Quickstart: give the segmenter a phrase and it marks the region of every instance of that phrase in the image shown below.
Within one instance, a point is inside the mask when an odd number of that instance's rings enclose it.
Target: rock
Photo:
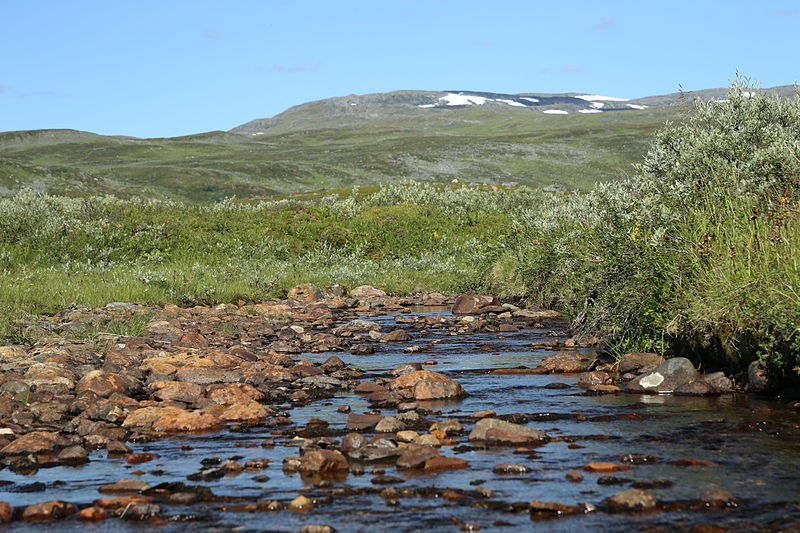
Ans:
[[[351,347],[351,353],[355,355],[370,355],[376,353],[376,346],[373,344],[356,344]]]
[[[696,379],[686,383],[682,384],[674,390],[674,394],[678,395],[697,396],[705,396],[719,394],[713,386],[703,379]]]
[[[346,454],[361,447],[367,444],[367,442],[365,437],[359,433],[355,432],[352,432],[347,434],[342,438],[341,448]]]
[[[153,398],[163,401],[177,401],[191,404],[197,402],[203,394],[204,388],[200,385],[194,383],[175,381],[157,381],[148,384],[147,389],[151,394]]]
[[[429,428],[429,432],[440,431],[445,435],[461,435],[464,431],[464,427],[459,421],[455,420],[448,420],[446,421],[438,421],[433,423]]]
[[[733,391],[733,382],[722,372],[715,372],[715,373],[704,375],[703,378],[717,393],[725,393]]]
[[[136,521],[145,521],[157,517],[161,511],[160,506],[152,503],[133,503],[128,505],[119,513],[119,517],[124,519]]]
[[[369,285],[364,285],[353,288],[350,292],[350,297],[359,300],[374,300],[386,297],[388,293]]]
[[[397,329],[388,333],[381,338],[382,342],[404,342],[412,340],[412,336],[403,329]]]
[[[492,410],[484,410],[469,415],[469,418],[481,419],[484,418],[490,418],[496,416],[496,412]]]
[[[577,483],[578,482],[582,482],[584,478],[582,474],[576,470],[569,470],[565,476],[565,477],[568,481]]]
[[[524,465],[514,464],[502,463],[494,466],[492,470],[495,474],[522,474],[530,472],[531,468]]]
[[[579,507],[562,504],[555,502],[545,502],[537,500],[532,500],[529,505],[529,511],[532,518],[547,516],[556,516],[574,514],[582,512],[582,511]]]
[[[406,443],[414,442],[419,436],[418,432],[411,430],[400,430],[395,435],[395,440],[398,442],[408,442]]]
[[[306,303],[319,301],[324,299],[325,295],[321,289],[313,284],[305,283],[296,286],[290,289],[287,294],[287,299]]]
[[[577,385],[581,387],[590,388],[599,385],[608,385],[612,384],[613,380],[612,376],[608,372],[594,371],[582,373]]]
[[[543,431],[518,424],[508,422],[494,418],[483,418],[478,421],[469,435],[469,440],[486,440],[493,435],[488,433],[493,430],[499,430],[494,432],[495,438],[502,437],[504,433],[510,437],[514,436],[519,437],[526,442],[543,442],[549,439]]]
[[[412,469],[423,468],[428,460],[439,456],[439,450],[434,446],[412,444],[405,448],[397,461],[396,466],[402,469]]]
[[[333,372],[344,369],[347,365],[338,357],[334,355],[334,356],[329,357],[326,361],[321,364],[319,368],[325,372]]]
[[[78,395],[89,390],[101,397],[107,397],[114,393],[127,394],[127,385],[123,377],[118,374],[99,370],[95,370],[88,373],[75,385],[75,391]]]
[[[729,492],[720,488],[713,488],[706,491],[701,495],[700,500],[702,502],[708,507],[736,507],[737,503],[733,495]]]
[[[91,506],[80,510],[75,516],[76,519],[87,521],[99,521],[107,519],[110,515],[107,510],[96,506]]]
[[[406,425],[394,417],[384,417],[377,423],[375,427],[375,431],[381,433],[393,433],[405,429]]]
[[[557,320],[562,318],[562,315],[556,311],[552,310],[541,310],[521,309],[517,309],[512,312],[513,317],[526,318],[537,321],[546,320]]]
[[[592,363],[591,359],[586,355],[578,352],[570,351],[562,351],[545,357],[540,361],[535,370],[540,373],[576,373],[586,371]]]
[[[22,519],[26,521],[43,521],[64,519],[74,514],[76,510],[74,505],[57,500],[52,500],[31,505],[25,508],[22,515]]]
[[[75,385],[75,374],[63,365],[56,363],[37,363],[30,366],[24,375],[24,381],[30,386],[42,387],[43,386],[61,386],[66,390],[72,390]]]
[[[250,402],[237,404],[222,409],[219,413],[213,412],[217,407],[206,410],[207,414],[216,416],[226,422],[239,422],[262,423],[269,417],[275,415],[275,411],[269,407],[254,401],[248,401]]]
[[[335,533],[336,529],[331,526],[325,525],[314,525],[308,524],[303,526],[298,529],[297,533]]]
[[[349,413],[345,429],[356,430],[361,430],[373,428],[377,423],[383,419],[382,415],[361,414],[355,413]]]
[[[599,472],[603,473],[625,471],[632,469],[630,466],[613,463],[605,462],[593,462],[586,465],[582,468],[584,471],[591,472]]]
[[[156,421],[169,416],[176,417],[187,412],[179,407],[159,407],[151,406],[137,409],[129,414],[123,421],[122,426],[126,428],[134,427],[141,428],[150,428]]]
[[[647,353],[638,352],[634,353],[628,353],[622,356],[618,362],[618,370],[621,374],[628,373],[640,373],[651,372],[664,362],[664,358],[658,354],[652,353]]]
[[[12,519],[14,510],[12,506],[6,502],[0,502],[0,524],[9,523]]]
[[[40,453],[51,452],[68,445],[68,441],[55,433],[40,431],[33,431],[18,438],[0,450],[0,456],[5,455],[37,454]]]
[[[321,473],[335,471],[344,471],[348,470],[349,466],[347,459],[340,452],[333,450],[321,449],[307,452],[301,457],[300,470],[307,473]]]
[[[186,412],[176,415],[170,415],[164,416],[155,421],[152,426],[152,430],[166,433],[173,432],[183,432],[206,431],[224,428],[224,423],[222,419],[218,417],[198,411]]]
[[[100,493],[109,493],[113,494],[118,493],[140,493],[150,488],[150,485],[141,480],[127,479],[121,479],[119,481],[103,485],[98,490]]]
[[[656,508],[656,501],[654,497],[645,491],[640,489],[630,489],[615,494],[603,501],[603,504],[612,511],[621,512],[644,511]]]
[[[287,506],[287,510],[298,512],[306,512],[311,510],[315,507],[313,501],[306,497],[301,495],[292,500]]]
[[[407,374],[413,372],[417,371],[422,370],[422,365],[419,363],[413,362],[411,363],[407,363],[399,366],[389,372],[389,375],[394,376],[399,376]]]
[[[369,462],[394,460],[401,455],[403,450],[399,449],[395,443],[383,438],[379,438],[372,442],[348,453],[348,456],[359,461]]]
[[[752,361],[748,367],[748,391],[758,393],[767,392],[774,389],[776,387],[772,379],[767,365],[762,361]]]
[[[88,453],[83,447],[76,445],[64,448],[57,456],[57,461],[62,464],[71,465],[77,465],[89,462]]]
[[[699,374],[690,361],[685,358],[679,357],[670,359],[658,366],[654,371],[642,375],[626,385],[627,390],[634,392],[663,393],[672,393],[681,386],[701,378]]]
[[[442,374],[427,370],[420,370],[401,375],[391,382],[391,388],[395,390],[411,390],[413,397],[417,400],[425,400],[451,398],[461,397],[467,394],[458,382]]]
[[[432,472],[446,470],[450,470],[467,468],[470,464],[461,458],[436,456],[426,460],[423,468],[425,472]]]
[[[482,308],[493,306],[494,302],[494,297],[487,295],[465,294],[457,297],[451,310],[454,315],[461,315],[480,314]]]
[[[361,319],[356,319],[348,322],[333,329],[332,333],[339,336],[345,333],[353,334],[356,333],[367,333],[371,331],[376,331],[380,330],[380,325],[372,321]]]

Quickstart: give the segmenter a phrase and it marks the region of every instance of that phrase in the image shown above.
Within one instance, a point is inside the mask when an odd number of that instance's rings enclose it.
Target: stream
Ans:
[[[518,332],[453,334],[443,327],[415,331],[413,341],[385,345],[373,355],[335,354],[346,363],[365,371],[364,380],[379,377],[406,361],[435,360],[434,370],[458,380],[469,395],[457,401],[420,402],[429,421],[455,419],[466,427],[453,446],[443,446],[441,454],[467,460],[469,468],[426,474],[367,464],[359,476],[352,472],[322,483],[282,469],[283,458],[300,455],[299,439],[273,427],[245,426],[212,433],[169,437],[151,442],[128,443],[133,452],[159,454],[155,460],[134,466],[107,456],[105,450],[93,451],[87,465],[46,468],[27,476],[0,469],[0,499],[17,507],[54,498],[82,505],[97,499],[100,485],[131,477],[152,485],[172,481],[208,486],[220,500],[181,505],[160,504],[163,518],[155,523],[112,520],[89,524],[74,519],[34,524],[15,520],[4,531],[104,531],[294,531],[306,524],[330,525],[337,531],[446,532],[477,530],[512,532],[540,531],[800,531],[800,413],[775,400],[739,393],[708,397],[624,394],[589,394],[577,386],[578,375],[495,374],[489,370],[534,365],[550,352],[531,348],[533,343],[566,338],[564,332],[529,328]],[[552,441],[535,448],[477,447],[466,438],[475,420],[468,415],[485,410],[513,416],[511,420],[547,432]],[[315,416],[327,422],[331,438],[341,438],[349,415],[338,408],[347,405],[357,414],[372,409],[363,396],[347,392],[302,406],[272,406],[289,414],[296,428]],[[634,486],[645,487],[659,501],[658,510],[639,513],[612,513],[602,510],[603,499]],[[186,477],[201,469],[201,459],[270,460],[266,470],[235,472],[210,481],[188,481]],[[231,510],[242,503],[270,500],[289,501],[301,493],[315,501],[315,508],[308,512]],[[584,513],[548,518],[530,515],[526,506],[531,500],[587,505]],[[624,463],[627,454],[640,454],[629,470],[607,474],[582,471],[583,481],[569,481],[564,475],[591,462]],[[727,490],[735,497],[736,505],[709,509],[697,503],[701,493],[716,488]],[[526,465],[530,472],[498,475],[492,468],[501,463]],[[405,327],[394,313],[370,318],[387,327]],[[295,357],[322,363],[333,353],[305,353]],[[420,308],[409,311],[425,317],[448,313],[441,309]],[[378,494],[388,486],[401,493],[394,502]],[[377,469],[394,479],[391,485],[376,484]],[[425,347],[419,354],[403,352],[411,344]],[[489,497],[474,494],[479,487],[490,490]],[[261,447],[265,439],[274,439],[274,447]],[[381,409],[383,416],[397,413],[392,409]]]

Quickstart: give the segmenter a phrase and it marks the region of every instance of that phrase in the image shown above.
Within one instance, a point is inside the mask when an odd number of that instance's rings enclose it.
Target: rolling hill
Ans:
[[[140,196],[210,202],[231,196],[251,198],[375,184],[402,179],[543,185],[559,184],[578,189],[625,174],[647,149],[649,136],[667,120],[680,120],[696,97],[708,100],[725,98],[726,88],[629,100],[578,93],[556,95],[531,93],[515,95],[468,91],[406,91],[334,98],[299,105],[271,118],[255,120],[232,129],[173,138],[112,137],[71,130],[41,130],[0,133],[0,195],[9,195],[25,187],[68,196],[111,194],[123,197]],[[767,89],[783,95],[793,93],[793,87]]]

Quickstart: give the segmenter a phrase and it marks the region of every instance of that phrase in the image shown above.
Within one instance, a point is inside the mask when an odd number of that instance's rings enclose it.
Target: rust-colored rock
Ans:
[[[529,505],[529,511],[533,517],[540,516],[556,516],[574,514],[581,512],[580,508],[555,502],[545,502],[537,500],[532,500]]]
[[[138,409],[129,414],[123,421],[122,426],[125,427],[149,428],[157,421],[163,418],[170,417],[174,418],[188,412],[178,407],[160,407],[150,406]]]
[[[481,314],[481,308],[493,306],[495,301],[493,297],[488,295],[466,294],[457,297],[452,308],[451,312],[456,315]]]
[[[304,283],[291,288],[287,294],[287,299],[307,303],[319,301],[325,298],[325,295],[319,287],[309,283]]]
[[[333,450],[322,449],[318,450],[313,450],[306,453],[301,457],[300,470],[307,473],[321,473],[335,471],[344,471],[348,470],[349,466],[347,459],[339,451]]]
[[[80,520],[89,521],[101,521],[106,519],[110,516],[107,510],[100,507],[91,506],[81,510],[76,514],[76,518]]]
[[[9,523],[12,519],[14,510],[12,506],[6,502],[0,502],[0,524]]]
[[[543,358],[541,362],[537,365],[536,370],[541,373],[575,373],[582,372],[588,369],[592,362],[590,358],[584,354],[573,351],[561,351]]]
[[[593,462],[586,465],[582,468],[584,471],[591,472],[604,473],[626,471],[631,469],[630,465],[623,465],[614,463],[604,462]]]
[[[31,505],[25,508],[23,512],[22,519],[26,521],[44,521],[64,519],[75,513],[75,506],[69,503],[57,500],[52,500]]]
[[[260,401],[266,398],[264,394],[249,384],[241,383],[231,383],[233,384],[215,385],[209,386],[206,395],[209,399],[215,403],[225,405],[230,405],[246,403],[253,401]]]
[[[203,395],[203,387],[195,383],[175,381],[157,381],[149,384],[147,388],[151,393],[152,397],[164,401],[178,401],[188,403],[194,403]]]
[[[23,454],[51,452],[68,445],[68,441],[55,433],[40,431],[33,431],[18,438],[0,450],[0,455],[18,455]]]
[[[95,370],[88,373],[76,384],[75,389],[76,393],[80,394],[84,392],[91,391],[101,397],[107,397],[114,393],[126,394],[127,390],[127,385],[123,377],[115,373]]]
[[[461,458],[436,456],[425,461],[424,468],[424,472],[432,472],[436,471],[460,469],[467,468],[470,464]]]
[[[222,419],[218,417],[198,411],[192,412],[185,412],[175,415],[167,415],[160,418],[153,423],[152,428],[153,430],[167,433],[172,432],[185,432],[206,431],[224,428],[224,423]]]
[[[428,370],[419,370],[404,374],[394,379],[391,383],[391,388],[397,390],[410,390],[416,400],[425,400],[451,398],[460,397],[466,395],[466,393],[458,382],[441,373]]]

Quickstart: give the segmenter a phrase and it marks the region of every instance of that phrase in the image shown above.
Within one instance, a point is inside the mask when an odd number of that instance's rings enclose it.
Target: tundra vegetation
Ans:
[[[778,98],[754,91],[744,84],[735,84],[725,102],[698,103],[686,122],[665,125],[655,136],[648,154],[628,178],[599,184],[590,191],[546,191],[525,187],[402,183],[338,193],[269,201],[230,200],[209,204],[109,197],[67,198],[26,191],[0,201],[1,335],[6,342],[26,342],[36,314],[53,313],[71,305],[97,306],[112,302],[208,304],[284,296],[289,287],[301,282],[347,285],[371,284],[399,294],[431,289],[448,292],[489,292],[563,310],[581,330],[604,333],[611,351],[643,350],[692,355],[704,362],[740,367],[758,357],[797,373],[800,362],[800,197],[800,98]]]

